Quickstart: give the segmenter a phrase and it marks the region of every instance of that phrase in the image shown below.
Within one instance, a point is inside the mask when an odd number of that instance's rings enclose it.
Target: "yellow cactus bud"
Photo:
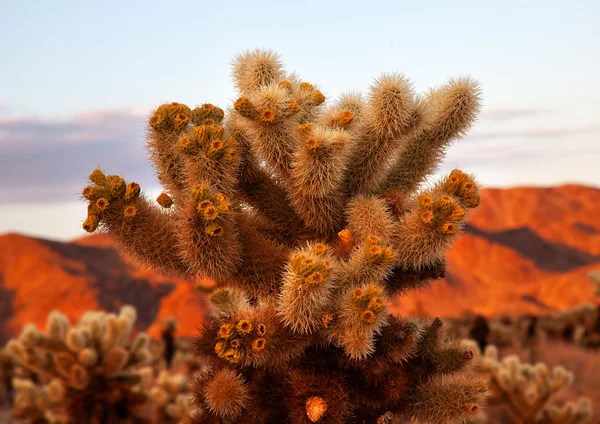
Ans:
[[[219,215],[217,209],[213,206],[209,206],[207,207],[202,209],[204,218],[209,221],[211,221],[215,220],[218,216]]]
[[[110,203],[106,198],[101,198],[96,201],[95,205],[98,210],[102,212],[103,211],[104,211],[109,207]]]
[[[252,350],[256,352],[260,352],[261,351],[265,348],[266,344],[266,339],[262,337],[260,337],[255,339],[254,339],[252,343]]]
[[[127,219],[131,219],[135,217],[137,213],[137,209],[135,206],[131,205],[130,205],[124,208],[124,217]]]
[[[374,312],[368,309],[362,312],[360,316],[361,321],[369,324],[373,324],[375,321],[376,316]]]
[[[213,237],[218,237],[222,235],[223,233],[223,227],[215,223],[210,223],[205,229],[205,234],[206,234]]]
[[[85,231],[90,232],[94,232],[97,228],[99,224],[99,220],[97,216],[95,215],[89,215],[84,222],[82,226]]]
[[[125,200],[129,201],[132,200],[136,199],[139,195],[141,190],[140,185],[134,182],[131,182],[127,185],[125,195]]]
[[[427,193],[423,193],[419,195],[418,200],[420,206],[425,209],[431,209],[433,206],[433,199],[431,195]]]
[[[83,189],[82,193],[83,197],[87,199],[88,200],[93,200],[96,190],[94,186],[87,186]]]
[[[229,348],[223,355],[223,357],[229,361],[229,362],[234,364],[238,363],[244,358],[245,354],[244,350]]]
[[[223,355],[227,346],[226,342],[222,341],[218,341],[220,342],[217,342],[214,349],[217,355],[220,357]]]
[[[316,243],[312,248],[313,253],[318,256],[322,256],[327,252],[327,248],[326,244],[322,243]]]
[[[174,129],[174,130],[178,132],[182,130],[187,124],[189,119],[188,116],[182,113],[179,113],[175,118],[173,123]]]
[[[222,338],[228,339],[233,337],[236,333],[235,332],[235,325],[231,323],[227,323],[222,325],[219,329],[219,336]]]
[[[244,117],[253,120],[257,118],[258,114],[251,102],[245,97],[240,97],[234,104],[234,109],[240,113]]]
[[[236,325],[236,329],[237,331],[240,335],[244,335],[248,334],[252,331],[253,327],[252,323],[245,319],[241,319],[243,320],[238,321]]]
[[[184,153],[189,154],[193,154],[197,153],[198,149],[198,143],[195,139],[185,135],[179,138],[177,142],[176,147]]]
[[[95,169],[89,176],[90,181],[98,185],[104,185],[106,181],[106,177],[104,173],[99,169]]]

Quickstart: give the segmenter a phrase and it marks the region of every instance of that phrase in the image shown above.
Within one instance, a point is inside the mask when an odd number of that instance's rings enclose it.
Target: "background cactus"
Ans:
[[[125,305],[118,315],[94,311],[85,313],[74,327],[65,316],[56,311],[49,314],[45,332],[41,332],[32,324],[25,326],[19,338],[8,341],[6,350],[21,366],[33,373],[37,381],[16,378],[16,391],[15,406],[17,414],[35,422],[37,412],[44,412],[42,416],[49,422],[78,422],[95,423],[118,422],[145,422],[141,409],[147,399],[146,392],[152,380],[152,373],[139,368],[150,360],[150,354],[147,348],[148,336],[144,333],[139,333],[132,342],[128,342],[136,317],[135,309]]]
[[[367,97],[352,92],[325,106],[325,96],[317,87],[284,70],[277,53],[255,50],[236,56],[233,73],[239,96],[227,112],[209,103],[193,108],[175,102],[158,107],[149,120],[147,147],[164,191],[154,204],[142,195],[138,184],[95,170],[82,194],[89,202],[85,230],[104,229],[128,254],[164,273],[213,279],[219,288],[211,296],[213,314],[196,341],[197,354],[204,365],[195,378],[196,423],[315,423],[373,422],[407,415],[420,422],[457,423],[478,412],[485,399],[486,385],[464,370],[473,354],[461,343],[445,340],[440,319],[424,322],[388,314],[385,307],[392,297],[422,286],[444,275],[444,255],[461,229],[468,210],[479,205],[478,185],[471,176],[457,169],[428,185],[421,184],[436,170],[449,143],[465,135],[480,109],[478,84],[469,78],[457,78],[423,95],[416,94],[409,80],[400,74],[386,74],[375,80]]]
[[[486,376],[486,381],[490,388],[490,404],[506,404],[516,422],[526,424],[530,423],[545,424],[577,424],[588,422],[593,414],[591,402],[588,398],[581,398],[576,402],[568,402],[560,407],[552,404],[551,399],[553,395],[573,383],[574,375],[561,366],[557,366],[550,370],[542,361],[534,365],[522,363],[516,355],[511,355],[499,360],[497,347],[489,345],[482,354],[474,340],[468,343],[475,353],[474,365],[476,370]]]

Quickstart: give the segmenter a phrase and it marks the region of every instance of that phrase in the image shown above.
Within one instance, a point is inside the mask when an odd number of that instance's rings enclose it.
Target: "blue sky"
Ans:
[[[544,185],[575,183],[600,186],[599,148],[600,58],[599,2],[499,1],[356,2],[352,1],[257,2],[61,1],[1,1],[0,9],[0,233],[14,231],[66,240],[83,234],[80,225],[86,214],[77,194],[90,170],[97,165],[143,182],[151,193],[159,192],[143,150],[144,117],[153,107],[170,100],[192,105],[210,102],[226,107],[235,96],[230,77],[230,61],[237,52],[254,47],[268,47],[280,52],[287,68],[316,84],[331,98],[349,89],[365,90],[379,73],[400,70],[410,77],[419,91],[444,82],[451,76],[470,74],[482,83],[485,104],[479,121],[467,138],[451,148],[442,171],[457,166],[476,173],[487,186]]]

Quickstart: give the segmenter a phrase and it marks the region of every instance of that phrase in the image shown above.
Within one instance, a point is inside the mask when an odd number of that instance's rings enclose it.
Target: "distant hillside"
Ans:
[[[548,312],[592,300],[594,287],[587,279],[588,271],[600,268],[600,190],[575,184],[549,188],[486,189],[482,194],[481,206],[473,212],[466,230],[448,256],[448,276],[430,288],[395,301],[393,308],[401,314],[423,314],[431,316],[455,316],[469,311],[491,315],[505,313]],[[94,235],[66,243],[37,239],[15,234],[0,235],[0,342],[17,333],[27,321],[42,326],[49,311],[56,308],[75,318],[86,310],[99,308],[115,310],[122,304],[133,304],[138,308],[140,329],[147,329],[158,336],[162,320],[171,315],[176,316],[181,322],[180,334],[193,335],[206,314],[206,305],[202,295],[194,291],[193,282],[166,278],[150,270],[141,269],[113,249],[110,241],[105,235]]]

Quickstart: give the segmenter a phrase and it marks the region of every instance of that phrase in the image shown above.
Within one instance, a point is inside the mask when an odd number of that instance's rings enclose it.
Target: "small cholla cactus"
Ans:
[[[393,297],[426,285],[445,274],[444,255],[463,226],[468,210],[479,205],[478,186],[473,177],[457,169],[428,185],[422,184],[438,167],[449,144],[466,134],[480,109],[479,85],[469,77],[457,78],[423,95],[416,94],[409,79],[400,74],[386,74],[375,80],[367,97],[353,92],[326,106],[324,94],[314,85],[285,70],[275,52],[256,50],[237,56],[233,73],[239,96],[228,111],[207,103],[193,109],[177,102],[158,106],[148,121],[148,149],[164,191],[154,203],[142,196],[139,185],[95,169],[82,195],[89,201],[85,230],[107,232],[121,249],[145,264],[172,275],[213,279],[218,287],[211,299],[213,316],[196,341],[197,354],[205,365],[195,378],[196,423],[340,423],[385,422],[405,415],[418,422],[458,423],[478,412],[486,396],[486,384],[464,371],[472,355],[460,342],[446,342],[439,318],[430,323],[390,315],[385,309]]]
[[[44,400],[47,410],[59,417],[66,416],[73,423],[97,423],[142,422],[140,408],[147,401],[146,393],[153,375],[149,369],[145,371],[139,368],[150,360],[150,355],[147,346],[149,338],[145,333],[139,333],[132,342],[128,342],[136,317],[136,310],[130,306],[124,306],[118,315],[94,311],[85,313],[74,327],[65,316],[56,311],[49,313],[45,332],[40,332],[32,323],[25,326],[19,338],[8,341],[6,349],[18,363],[38,376],[38,380],[49,381],[48,385],[32,389],[31,384],[21,381],[19,392],[23,411],[29,411],[31,396]]]
[[[154,410],[153,415],[155,422],[163,424],[183,424],[187,421],[191,411],[191,404],[190,399],[191,393],[191,389],[188,377],[182,374],[176,374],[172,375],[163,370],[159,375],[155,385],[150,391],[149,395],[152,406]]]
[[[65,388],[61,380],[55,379],[49,383],[44,385],[39,385],[28,379],[14,378],[13,385],[15,392],[12,415],[17,421],[33,424],[70,424],[72,423],[66,410],[65,393]]]
[[[489,404],[506,404],[513,415],[516,422],[527,424],[579,424],[588,422],[592,415],[592,409],[591,400],[582,397],[578,402],[568,402],[561,407],[553,405],[549,402],[551,396],[572,383],[574,378],[573,374],[560,365],[550,370],[545,364],[540,362],[534,365],[522,363],[516,355],[511,355],[499,361],[497,348],[492,345],[488,346],[483,354],[478,348],[476,341],[470,341],[469,345],[475,353],[474,365],[476,370],[484,374],[490,389]]]
[[[596,296],[600,296],[600,270],[594,270],[596,271],[591,271],[588,275],[589,280],[594,284],[596,288],[595,291],[594,295]]]

